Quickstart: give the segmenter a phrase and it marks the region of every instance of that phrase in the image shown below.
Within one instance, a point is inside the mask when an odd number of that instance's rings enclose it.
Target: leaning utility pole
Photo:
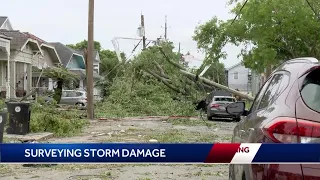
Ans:
[[[94,0],[89,0],[89,4],[88,23],[88,38],[87,57],[87,65],[86,69],[87,75],[87,115],[88,119],[93,120],[94,118],[94,114],[93,95],[93,61],[94,41]]]
[[[143,35],[142,33],[143,37],[142,41],[143,43],[143,50],[146,49],[146,45],[145,30],[144,19],[144,15],[141,14],[141,27],[142,31]]]

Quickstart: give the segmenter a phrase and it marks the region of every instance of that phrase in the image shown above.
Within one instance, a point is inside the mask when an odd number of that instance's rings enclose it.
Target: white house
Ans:
[[[8,94],[7,98],[13,98],[20,97],[32,90],[32,75],[32,62],[40,58],[43,54],[40,46],[37,41],[30,38],[23,33],[17,30],[12,30],[0,29],[0,35],[5,36],[11,38],[10,43],[10,55],[9,66],[8,65],[8,57],[6,53],[2,53],[0,56],[0,60],[2,60],[2,63],[0,71],[3,72],[7,72],[7,68],[9,67],[9,71],[9,75],[2,76],[2,82],[6,80],[9,76],[10,84],[10,91]]]
[[[32,87],[35,88],[35,87],[40,88],[39,91],[53,90],[54,86],[54,83],[52,79],[46,77],[40,72],[44,69],[48,67],[52,67],[62,63],[59,56],[54,46],[51,45],[45,41],[34,35],[30,33],[27,32],[23,34],[25,34],[30,38],[36,40],[40,45],[40,47],[43,53],[43,55],[41,58],[33,59],[32,66],[33,66],[32,79]]]
[[[252,91],[251,82],[251,70],[247,68],[246,68],[241,62],[234,65],[229,68],[227,68],[228,74],[228,87],[234,89],[236,89],[240,91],[245,93],[249,93]]]
[[[86,79],[86,64],[84,55],[83,51],[77,51],[61,43],[57,42],[53,43],[49,43],[55,47],[62,63],[64,67],[65,67],[70,71],[80,76],[80,81],[75,84],[75,88],[80,89],[86,89],[87,80]],[[95,60],[94,67],[94,72],[93,74],[94,80],[101,78],[98,73],[99,73],[99,67],[100,59],[96,59]],[[94,87],[94,95],[98,95],[100,93],[98,89]],[[99,56],[95,54],[94,53],[95,58],[98,57],[99,58]]]
[[[265,80],[264,74],[260,74],[255,72],[250,69],[246,68],[242,63],[238,63],[233,66],[229,68],[226,69],[228,87],[229,87],[233,89],[237,89],[242,92],[247,93],[251,93],[251,95],[255,96],[258,92],[260,88],[263,84]]]

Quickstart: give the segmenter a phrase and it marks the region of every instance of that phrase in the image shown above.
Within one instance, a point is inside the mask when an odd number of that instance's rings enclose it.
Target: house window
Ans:
[[[234,72],[234,79],[238,79],[238,72]]]

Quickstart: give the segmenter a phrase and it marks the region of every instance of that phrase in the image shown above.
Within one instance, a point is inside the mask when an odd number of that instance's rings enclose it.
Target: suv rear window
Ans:
[[[214,98],[214,101],[220,101],[231,102],[235,102],[235,99],[234,98],[230,98],[220,97],[218,98]]]
[[[320,112],[320,69],[318,69],[311,72],[311,73],[307,75],[305,79],[302,87],[301,94],[303,100],[307,106],[311,109],[315,111]]]

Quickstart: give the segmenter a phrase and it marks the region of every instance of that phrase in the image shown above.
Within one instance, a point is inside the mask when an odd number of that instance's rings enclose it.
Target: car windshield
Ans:
[[[218,101],[231,102],[235,102],[235,99],[230,97],[218,97],[213,99],[215,100],[213,101]]]

